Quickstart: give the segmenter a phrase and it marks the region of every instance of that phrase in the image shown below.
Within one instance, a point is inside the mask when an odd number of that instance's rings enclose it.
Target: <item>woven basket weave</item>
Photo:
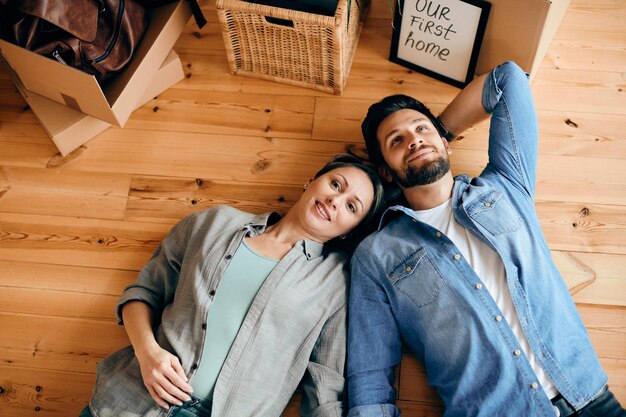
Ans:
[[[326,16],[236,0],[216,0],[216,6],[225,44],[230,71],[235,74],[275,81],[314,89],[335,94],[341,94],[346,83],[362,27],[364,15],[357,0],[350,0],[350,9],[348,18],[348,0],[339,0],[337,8],[334,16]],[[286,25],[275,23],[276,19],[281,19]]]

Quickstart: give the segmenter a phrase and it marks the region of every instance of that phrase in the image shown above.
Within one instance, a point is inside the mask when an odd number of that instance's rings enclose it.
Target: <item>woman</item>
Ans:
[[[342,252],[329,250],[337,243],[356,238],[378,211],[382,202],[382,185],[377,174],[352,155],[340,155],[326,165],[305,188],[301,197],[282,219],[275,212],[257,216],[224,206],[193,214],[176,224],[140,273],[136,283],[126,288],[118,304],[118,317],[125,327],[132,345],[114,354],[99,364],[93,398],[80,417],[221,416],[246,417],[279,416],[302,378],[303,400],[302,415],[342,416],[344,380],[347,284],[347,256]]]

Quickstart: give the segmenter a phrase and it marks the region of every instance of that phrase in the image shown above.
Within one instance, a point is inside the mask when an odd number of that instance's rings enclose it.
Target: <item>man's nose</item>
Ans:
[[[415,132],[411,137],[410,141],[409,142],[409,149],[413,149],[417,147],[423,143],[423,139],[418,135]]]

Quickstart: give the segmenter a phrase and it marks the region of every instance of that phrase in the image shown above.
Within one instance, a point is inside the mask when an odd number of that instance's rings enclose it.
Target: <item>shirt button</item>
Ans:
[[[461,255],[460,254],[456,254],[452,257],[456,260],[460,260],[461,259]]]
[[[215,290],[211,290],[209,293],[209,294],[211,297],[215,295],[216,291],[215,293]]]
[[[489,207],[491,206],[491,203],[490,202],[486,202],[485,201],[484,206]]]
[[[405,269],[406,272],[411,272],[412,268],[410,266],[406,266]]]
[[[205,324],[204,322],[201,327],[202,327],[203,330],[206,330],[207,326],[206,322]]]
[[[481,283],[477,283],[475,286],[476,289],[482,289],[483,285]]]
[[[437,231],[436,234],[437,237],[441,237],[442,235],[443,234],[439,231]]]
[[[502,321],[502,316],[500,315],[496,315],[495,319],[499,322]]]
[[[515,349],[513,353],[514,353],[515,356],[519,356],[521,355],[521,351],[519,349]]]
[[[533,389],[537,389],[539,385],[538,384],[537,382],[533,382],[531,385],[532,390]]]
[[[191,370],[194,370],[198,368],[198,365],[195,363],[191,366]]]
[[[227,254],[225,258],[228,260],[230,260],[232,257],[233,256],[229,254],[228,256]]]

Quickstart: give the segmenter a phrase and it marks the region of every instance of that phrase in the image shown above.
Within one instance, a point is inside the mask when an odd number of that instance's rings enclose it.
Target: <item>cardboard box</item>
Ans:
[[[62,156],[65,156],[88,141],[109,128],[111,124],[77,111],[37,94],[26,90],[19,84],[19,80],[14,80],[18,89],[40,122],[59,150]],[[166,59],[136,106],[137,108],[142,106],[185,77],[181,62],[176,52],[172,50]]]
[[[27,90],[38,94],[109,123],[122,127],[133,111],[185,27],[191,15],[190,5],[187,1],[182,0],[150,10],[149,26],[128,67],[102,89],[94,77],[88,74],[4,41],[0,40],[0,53]]]
[[[536,74],[541,64],[557,30],[572,0],[488,0],[492,5],[476,68],[476,74],[485,73],[504,61],[513,60],[532,77]]]

